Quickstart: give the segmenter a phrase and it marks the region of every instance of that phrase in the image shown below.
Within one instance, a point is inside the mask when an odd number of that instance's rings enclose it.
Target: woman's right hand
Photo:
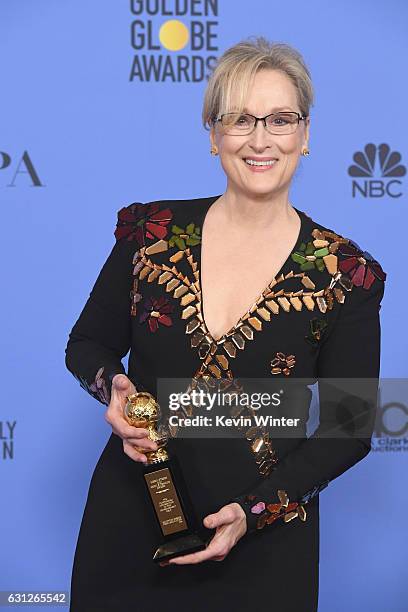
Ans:
[[[136,393],[136,388],[127,376],[123,374],[116,374],[112,380],[110,403],[105,413],[105,419],[111,425],[113,432],[122,439],[124,452],[132,459],[136,461],[146,462],[147,458],[143,451],[157,450],[157,444],[148,438],[148,430],[144,428],[138,428],[129,424],[124,416],[124,408],[127,402],[127,396]],[[133,447],[137,446],[139,450]]]

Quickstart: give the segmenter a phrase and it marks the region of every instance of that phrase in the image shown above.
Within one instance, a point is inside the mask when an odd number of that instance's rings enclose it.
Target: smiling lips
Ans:
[[[251,171],[262,172],[268,170],[274,166],[278,160],[276,158],[268,157],[263,158],[261,157],[249,157],[247,158],[243,158],[244,163],[248,166]]]

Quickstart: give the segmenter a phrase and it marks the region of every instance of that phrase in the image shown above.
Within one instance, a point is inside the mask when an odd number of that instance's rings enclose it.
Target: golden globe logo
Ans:
[[[159,39],[162,45],[167,49],[173,51],[178,51],[182,49],[187,45],[189,38],[189,30],[185,24],[178,20],[171,20],[164,23],[159,30]]]
[[[213,19],[218,16],[218,0],[131,0],[131,14],[138,16],[131,22],[131,46],[135,53],[133,57],[129,80],[146,81],[200,82],[207,79],[217,59],[213,52],[218,50],[216,29],[219,22]],[[163,17],[167,18],[164,22]]]

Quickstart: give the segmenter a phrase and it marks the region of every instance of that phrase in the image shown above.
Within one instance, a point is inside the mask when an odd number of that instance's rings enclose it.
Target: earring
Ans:
[[[308,156],[310,153],[309,149],[306,147],[305,146],[302,150],[302,155],[304,156]]]
[[[218,155],[218,150],[216,146],[212,147],[211,146],[211,151],[210,149],[211,155],[215,156]]]

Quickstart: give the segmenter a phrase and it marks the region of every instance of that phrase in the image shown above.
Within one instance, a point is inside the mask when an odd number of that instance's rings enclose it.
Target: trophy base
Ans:
[[[181,555],[193,553],[206,548],[206,542],[197,534],[190,534],[185,536],[171,540],[162,544],[156,551],[153,557],[153,561],[158,562],[162,562]]]

